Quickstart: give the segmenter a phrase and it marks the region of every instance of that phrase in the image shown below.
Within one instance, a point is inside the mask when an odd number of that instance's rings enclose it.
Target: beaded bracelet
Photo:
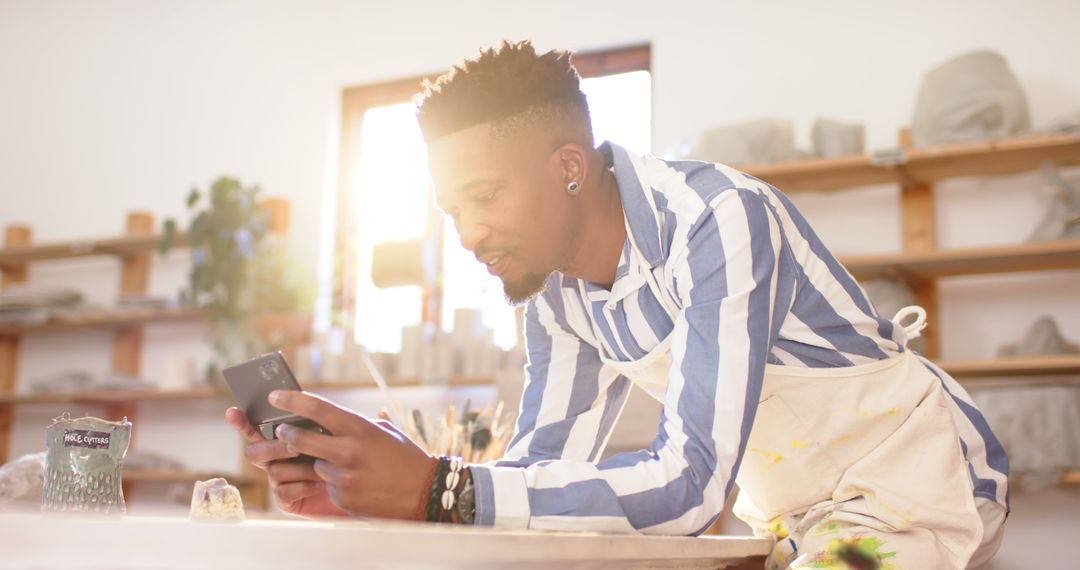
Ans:
[[[461,471],[464,465],[462,458],[458,457],[448,458],[449,464],[449,471],[446,473],[443,488],[444,489],[440,497],[440,504],[444,512],[448,513],[452,512],[456,502],[456,496],[455,491],[461,480]]]
[[[444,480],[449,468],[449,463],[445,457],[440,457],[437,460],[427,500],[426,517],[426,522],[442,522],[441,503],[441,491]]]
[[[457,522],[465,524],[472,524],[475,517],[475,507],[472,480],[461,457],[439,457],[435,468],[427,503],[426,518],[427,522]]]

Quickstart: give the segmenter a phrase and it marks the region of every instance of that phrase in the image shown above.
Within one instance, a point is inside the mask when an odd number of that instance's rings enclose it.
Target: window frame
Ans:
[[[364,115],[369,109],[407,102],[422,90],[424,80],[434,81],[441,72],[348,87],[342,90],[338,156],[338,176],[334,225],[333,272],[330,308],[332,326],[344,326],[350,330],[354,328],[357,255],[356,201],[363,191],[357,186],[363,121]],[[651,71],[651,46],[646,43],[594,51],[574,52],[572,62],[582,79],[638,71]],[[441,327],[442,293],[438,282],[422,286],[421,324],[432,325],[436,331]],[[442,216],[429,214],[428,235],[442,236]],[[442,257],[440,254],[438,270],[441,274]]]

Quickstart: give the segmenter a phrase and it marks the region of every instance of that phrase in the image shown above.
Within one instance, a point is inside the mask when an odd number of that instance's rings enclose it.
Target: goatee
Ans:
[[[504,280],[503,283],[505,296],[509,304],[516,306],[527,302],[536,296],[544,292],[547,287],[547,277],[551,274],[546,275],[534,273],[529,273],[519,279],[510,281]]]

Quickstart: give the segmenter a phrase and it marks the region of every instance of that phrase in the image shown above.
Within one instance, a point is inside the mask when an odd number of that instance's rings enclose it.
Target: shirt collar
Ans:
[[[631,154],[626,149],[611,142],[606,141],[598,147],[607,162],[613,169],[619,189],[623,209],[629,228],[629,236],[637,246],[651,269],[660,264],[664,258],[661,242],[660,228],[657,218],[657,211],[652,188],[644,175],[645,165],[642,158]]]
[[[586,282],[586,290],[593,300],[604,300],[609,308],[619,301],[640,288],[646,282],[640,271],[654,268],[663,261],[657,212],[650,184],[640,175],[644,170],[644,164],[641,158],[633,155],[622,147],[610,142],[603,142],[598,149],[605,157],[606,166],[613,169],[619,189],[622,205],[629,230],[619,261],[614,282],[610,292]],[[563,275],[563,287],[577,288],[579,280]],[[632,253],[631,239],[641,252],[647,267],[642,267],[641,261]]]

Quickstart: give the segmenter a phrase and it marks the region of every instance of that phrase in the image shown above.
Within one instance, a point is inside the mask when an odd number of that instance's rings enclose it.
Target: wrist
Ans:
[[[438,458],[429,456],[427,474],[423,480],[424,482],[417,504],[412,520],[423,522],[427,520],[427,513],[425,509],[427,508],[432,487],[436,476],[439,463]]]
[[[425,511],[427,521],[460,524],[474,524],[475,516],[475,503],[471,470],[464,463],[461,457],[443,457],[438,458],[435,466]]]

